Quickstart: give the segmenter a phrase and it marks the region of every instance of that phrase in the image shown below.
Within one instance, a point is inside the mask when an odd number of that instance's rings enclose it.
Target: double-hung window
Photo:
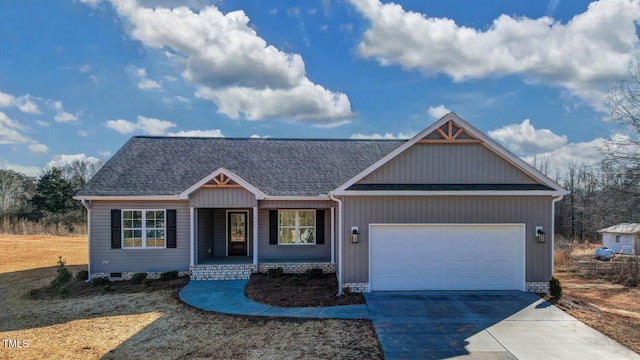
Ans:
[[[123,248],[165,248],[165,210],[122,210]]]
[[[315,210],[280,210],[278,214],[278,235],[280,245],[302,245],[315,244],[316,242],[315,236],[316,214]]]

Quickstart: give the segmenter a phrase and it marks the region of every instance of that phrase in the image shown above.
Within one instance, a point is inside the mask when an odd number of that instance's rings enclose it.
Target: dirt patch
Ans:
[[[72,288],[68,297],[42,293],[40,301],[25,296],[30,290],[45,288],[55,275],[57,258],[61,254],[74,274],[81,269],[86,269],[86,239],[50,237],[20,237],[0,235],[0,303],[4,309],[0,313],[0,338],[26,342],[27,347],[0,347],[0,359],[112,359],[135,358],[172,359],[180,358],[251,359],[275,358],[280,359],[315,358],[319,359],[350,358],[384,359],[383,354],[371,322],[367,320],[294,320],[274,318],[254,318],[224,315],[195,309],[181,302],[177,296],[182,278],[162,283],[154,281],[148,289],[142,284],[112,283],[112,292],[104,293],[101,289],[73,280],[81,291],[74,295]]]
[[[278,307],[319,307],[343,305],[365,304],[365,300],[363,295],[359,293],[350,293],[340,296],[336,296],[338,285],[335,274],[323,274],[320,277],[309,279],[303,274],[298,275],[284,274],[276,276],[258,273],[252,275],[245,289],[245,295],[255,301]]]
[[[586,324],[634,351],[640,354],[640,339],[637,335],[640,331],[640,308],[638,301],[640,297],[640,289],[636,286],[628,286],[633,282],[625,281],[617,283],[617,276],[611,276],[617,265],[622,263],[635,262],[637,258],[623,256],[612,262],[599,261],[594,259],[594,251],[600,244],[587,244],[574,249],[571,253],[570,259],[556,265],[556,271],[555,276],[560,280],[563,287],[564,297],[557,301],[550,299],[557,306]],[[598,269],[607,268],[607,272],[603,272]],[[604,274],[600,279],[600,274]]]

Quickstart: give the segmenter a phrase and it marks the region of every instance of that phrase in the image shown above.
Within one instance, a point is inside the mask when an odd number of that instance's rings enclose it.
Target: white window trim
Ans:
[[[317,238],[316,229],[317,224],[316,213],[316,209],[279,209],[278,212],[278,245],[285,246],[309,246],[316,245]],[[280,228],[281,230],[280,221],[280,214],[284,211],[295,211],[295,224],[294,228],[296,232],[296,238],[294,243],[281,243],[280,238]],[[313,243],[303,243],[299,242],[299,238],[300,234],[299,219],[298,221],[300,211],[309,211],[313,212],[314,219],[312,229],[313,227]],[[309,226],[306,226],[302,228],[309,228]]]
[[[129,250],[150,249],[166,249],[167,243],[166,232],[167,220],[166,209],[121,209],[121,238],[122,244],[121,249]],[[147,229],[146,226],[146,211],[162,211],[164,215],[164,227],[162,228],[164,232],[164,246],[160,247],[147,247],[146,244],[147,237],[146,234]],[[124,241],[125,239],[124,234],[125,230],[124,221],[124,213],[128,211],[140,211],[142,214],[142,229],[141,227],[142,235],[142,247],[125,247]],[[126,229],[132,229],[131,227]],[[158,228],[152,228],[155,229],[160,229]]]

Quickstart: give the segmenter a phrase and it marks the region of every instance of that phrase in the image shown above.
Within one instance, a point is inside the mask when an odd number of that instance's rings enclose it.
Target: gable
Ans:
[[[382,158],[337,188],[333,194],[371,195],[375,194],[388,195],[445,194],[484,194],[488,191],[495,195],[528,194],[562,196],[569,192],[542,173],[455,114],[449,113],[393,151]]]
[[[450,142],[444,143],[419,142],[362,179],[356,184],[533,184],[537,183],[534,179],[520,170],[479,143],[464,143],[458,144]]]

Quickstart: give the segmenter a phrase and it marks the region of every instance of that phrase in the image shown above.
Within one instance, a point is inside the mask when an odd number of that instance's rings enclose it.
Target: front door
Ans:
[[[228,212],[228,239],[229,243],[228,248],[228,256],[247,256],[247,212]]]

